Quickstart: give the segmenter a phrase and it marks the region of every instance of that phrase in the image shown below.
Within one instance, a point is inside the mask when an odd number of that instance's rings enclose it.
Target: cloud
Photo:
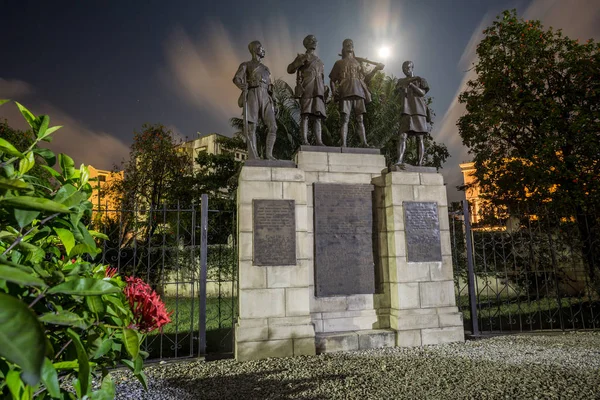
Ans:
[[[32,94],[34,91],[32,86],[25,82],[20,80],[7,80],[0,78],[0,99],[9,99],[20,98]]]
[[[162,73],[163,80],[182,98],[199,110],[208,110],[217,117],[227,122],[231,117],[242,113],[236,103],[241,91],[231,82],[236,71],[230,68],[250,59],[246,44],[232,39],[221,22],[211,21],[197,39],[193,38],[191,33],[180,27],[176,27],[165,42],[164,47],[166,62],[166,68]],[[269,67],[273,79],[281,78],[292,84],[295,78],[286,71],[287,66],[295,57],[303,38],[291,33],[287,20],[282,17],[269,19],[268,24],[261,21],[249,22],[240,37],[261,41],[266,50],[264,64]]]
[[[475,72],[469,68],[476,62],[476,47],[483,37],[482,30],[491,24],[494,16],[487,13],[473,33],[471,38],[463,53],[458,66],[465,73],[452,102],[438,126],[434,130],[433,136],[436,140],[446,144],[451,155],[442,172],[449,189],[449,201],[456,201],[464,197],[463,193],[458,193],[452,190],[455,186],[462,185],[462,174],[460,174],[459,163],[470,161],[472,158],[467,149],[462,143],[456,124],[458,120],[465,112],[465,107],[457,101],[459,94],[465,90],[467,81],[477,78]],[[567,2],[556,0],[534,0],[522,15],[524,19],[539,19],[546,29],[550,26],[556,28],[562,28],[565,34],[573,38],[587,39],[591,37],[598,39],[600,35],[600,10],[596,0],[574,0]]]
[[[30,98],[35,91],[33,87],[24,81],[7,81],[0,78],[0,93],[2,98],[11,89],[10,96],[25,105],[34,115],[50,115],[51,126],[60,125],[64,126],[53,134],[53,141],[49,143],[43,142],[42,146],[49,148],[57,154],[64,153],[73,158],[77,165],[83,163],[101,169],[112,169],[113,165],[120,163],[122,159],[127,158],[129,153],[128,146],[116,138],[105,132],[97,131],[91,129],[62,110],[46,102]],[[8,103],[0,107],[0,119],[6,119],[11,127],[16,129],[27,130],[29,126],[21,115],[14,103]]]

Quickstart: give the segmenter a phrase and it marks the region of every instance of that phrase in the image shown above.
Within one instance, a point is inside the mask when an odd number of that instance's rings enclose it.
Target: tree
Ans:
[[[484,37],[477,47],[477,61],[473,67],[477,77],[467,82],[467,88],[458,98],[466,107],[466,114],[458,120],[459,131],[463,141],[473,155],[476,169],[475,176],[485,198],[493,205],[523,205],[534,208],[541,204],[548,204],[559,214],[576,217],[591,278],[600,255],[593,245],[597,240],[598,218],[589,219],[584,215],[598,210],[600,199],[600,45],[591,39],[582,44],[563,35],[560,30],[545,29],[539,21],[523,21],[514,10],[503,12],[483,33]]]

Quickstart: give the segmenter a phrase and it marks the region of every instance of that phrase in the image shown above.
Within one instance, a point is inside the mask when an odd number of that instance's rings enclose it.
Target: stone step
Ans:
[[[388,329],[378,329],[376,330],[348,331],[343,332],[323,333],[317,333],[315,338],[316,348],[316,353],[318,354],[342,351],[351,351],[373,349],[378,348],[391,347],[395,347],[395,331]]]

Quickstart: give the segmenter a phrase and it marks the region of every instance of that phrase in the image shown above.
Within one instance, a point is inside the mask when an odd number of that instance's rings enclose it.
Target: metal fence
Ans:
[[[101,254],[95,260],[116,267],[122,276],[139,276],[147,282],[159,293],[171,315],[172,322],[166,325],[162,330],[149,333],[142,348],[150,354],[149,359],[192,357],[232,351],[232,327],[236,312],[234,297],[236,290],[235,260],[236,248],[234,231],[235,217],[233,212],[209,210],[207,197],[203,194],[201,205],[152,208],[137,207],[127,210],[95,209],[93,213],[93,225],[95,229],[107,235],[109,239],[104,241]]]
[[[464,316],[465,328],[473,334],[499,333],[519,331],[600,329],[600,221],[599,216],[560,212],[538,206],[535,211],[519,210],[493,210],[490,218],[485,218],[472,226],[468,203],[463,201],[462,209],[449,212],[457,304]]]

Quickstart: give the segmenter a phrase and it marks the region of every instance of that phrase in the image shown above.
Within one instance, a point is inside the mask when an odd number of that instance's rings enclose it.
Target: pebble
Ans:
[[[409,348],[391,348],[288,358],[275,358],[257,361],[239,362],[232,360],[155,363],[144,368],[150,385],[147,393],[127,370],[112,371],[117,387],[116,399],[177,399],[377,399],[381,398],[398,399],[587,399],[600,398],[600,332],[571,332],[545,335],[529,334],[502,336],[459,343]]]

